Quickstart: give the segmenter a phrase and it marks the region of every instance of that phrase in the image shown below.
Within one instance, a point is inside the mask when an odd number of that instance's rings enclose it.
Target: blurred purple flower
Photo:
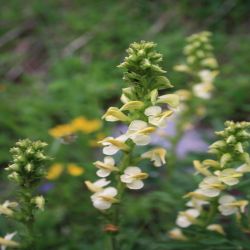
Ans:
[[[47,182],[45,183],[39,187],[39,191],[42,193],[46,193],[54,188],[55,184],[50,182]]]
[[[202,139],[201,134],[193,129],[189,129],[191,130],[186,131],[182,138],[179,142],[177,146],[176,152],[178,157],[181,159],[185,158],[188,153],[191,152],[197,152],[201,153],[202,152],[206,152],[208,149],[208,143],[207,143]]]
[[[188,129],[190,130],[186,130],[182,137],[177,145],[176,151],[177,155],[180,159],[182,159],[186,157],[188,153],[193,152],[206,152],[208,149],[208,145],[202,138],[201,134],[198,130],[192,129]],[[168,123],[166,127],[167,128],[159,129],[153,134],[151,142],[155,145],[160,145],[167,149],[171,148],[171,142],[167,139],[176,135],[176,119],[171,119]]]

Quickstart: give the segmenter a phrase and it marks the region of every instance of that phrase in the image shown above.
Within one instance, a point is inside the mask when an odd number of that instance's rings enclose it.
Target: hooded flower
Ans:
[[[200,214],[199,210],[195,209],[191,208],[193,209],[189,209],[183,212],[180,212],[177,218],[176,223],[179,226],[183,228],[189,227],[190,225],[194,224],[196,219]]]
[[[144,184],[142,180],[147,178],[148,176],[148,174],[147,173],[143,173],[140,168],[133,166],[129,166],[131,167],[127,167],[124,171],[124,174],[120,176],[122,182],[127,184],[125,185],[130,189],[141,189],[144,185]]]
[[[166,127],[168,118],[170,116],[174,113],[173,112],[172,110],[167,110],[163,112],[162,113],[162,108],[159,106],[151,106],[147,108],[144,113],[147,117],[148,115],[148,121],[149,123],[154,125],[158,127]]]
[[[119,109],[115,107],[110,107],[107,111],[103,116],[102,118],[106,120],[107,121],[111,122],[120,121],[129,121],[130,119]]]
[[[100,210],[105,210],[110,208],[113,203],[117,203],[118,201],[115,197],[117,194],[117,189],[113,187],[107,187],[101,191],[94,193],[91,197],[92,202],[94,207]]]
[[[116,171],[120,170],[116,167],[115,166],[115,161],[112,157],[108,156],[105,157],[103,162],[99,161],[94,162],[94,164],[99,170],[97,171],[97,175],[100,177],[105,177],[109,176],[112,171]]]
[[[11,233],[6,235],[5,236],[4,238],[0,237],[0,240],[1,250],[6,250],[7,247],[15,248],[19,247],[19,243],[16,243],[18,242],[12,240],[12,239],[16,234],[16,232]]]
[[[166,163],[165,156],[166,158],[166,150],[164,148],[158,147],[160,148],[156,148],[152,150],[146,152],[141,155],[142,158],[147,158],[151,160],[152,161],[153,161],[154,166],[159,167]]]
[[[103,190],[103,187],[107,186],[110,182],[111,181],[107,181],[105,178],[101,178],[103,179],[100,179],[94,182],[93,183],[89,181],[85,181],[85,184],[90,191],[96,193],[94,192],[99,192]]]
[[[103,140],[98,143],[100,143],[104,146],[103,151],[104,154],[107,155],[112,155],[116,154],[119,150],[124,150],[124,151],[128,150],[128,146],[125,143],[126,139],[127,141],[127,137],[126,135],[122,135],[116,138],[110,137],[108,137],[104,138]]]
[[[215,173],[218,177],[220,181],[230,186],[236,185],[239,181],[239,178],[242,177],[243,174],[239,172],[235,169],[231,168],[228,168],[221,171],[216,171]]]
[[[199,187],[200,193],[206,196],[211,197],[215,197],[219,195],[222,189],[223,190],[225,187],[225,185],[220,181],[218,177],[214,176],[209,176],[205,178],[204,178],[202,182],[200,183]]]
[[[220,204],[218,208],[222,215],[228,216],[229,215],[240,212],[243,213],[245,209],[245,208],[248,204],[248,201],[246,200],[236,200],[235,197],[234,197],[230,195],[222,195],[219,200],[219,204]]]
[[[0,214],[6,215],[7,216],[11,216],[13,215],[13,211],[12,209],[17,207],[18,205],[19,204],[15,202],[11,202],[7,200],[8,201],[6,201],[1,205],[0,206]]]
[[[141,146],[149,144],[151,139],[150,136],[151,133],[155,131],[155,128],[153,127],[149,127],[147,123],[141,120],[136,120],[132,121],[128,128],[127,133],[126,131],[126,136],[132,140],[136,145],[140,145]]]

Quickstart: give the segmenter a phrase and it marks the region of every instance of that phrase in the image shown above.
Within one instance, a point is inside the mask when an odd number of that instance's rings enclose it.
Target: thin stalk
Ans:
[[[119,173],[117,173],[116,178],[118,194],[119,203],[115,206],[112,222],[118,229],[119,231],[120,223],[120,213],[122,201],[124,194],[125,187],[124,183],[121,182]],[[119,169],[120,171],[118,172],[123,173],[124,169],[129,166],[132,162],[132,153],[135,145],[133,144],[132,144],[129,151],[124,153]],[[109,250],[118,250],[120,249],[119,244],[117,238],[118,233],[112,233],[110,234],[109,235],[110,240],[110,245],[108,249]]]

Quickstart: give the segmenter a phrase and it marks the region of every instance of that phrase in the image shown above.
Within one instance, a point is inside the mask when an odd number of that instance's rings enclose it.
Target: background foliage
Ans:
[[[90,120],[100,118],[106,108],[119,101],[118,97],[124,84],[121,79],[121,73],[116,67],[121,61],[129,44],[142,39],[157,42],[159,52],[164,54],[164,68],[168,68],[168,76],[176,89],[185,88],[188,80],[185,76],[173,70],[173,66],[184,60],[182,52],[186,36],[204,30],[208,30],[214,32],[213,41],[215,53],[220,65],[220,74],[216,81],[214,98],[210,100],[208,107],[208,116],[200,122],[199,128],[215,130],[221,129],[225,120],[249,120],[250,103],[249,66],[250,61],[249,52],[250,47],[249,20],[250,2],[246,0],[194,1],[183,0],[179,1],[153,1],[145,0],[133,1],[129,0],[119,1],[110,0],[102,1],[77,0],[71,1],[64,0],[28,1],[9,0],[0,6],[0,49],[1,53],[0,64],[0,96],[1,100],[0,111],[0,163],[3,170],[10,158],[9,149],[17,139],[28,137],[48,141],[51,146],[50,150],[55,162],[61,163],[64,169],[63,173],[55,179],[44,183],[38,192],[45,193],[48,201],[46,212],[38,215],[37,230],[42,236],[39,240],[40,249],[102,249],[102,230],[97,213],[91,206],[88,192],[83,186],[83,179],[91,179],[95,171],[91,163],[96,159],[99,152],[98,148],[89,147],[96,139],[107,133],[115,133],[114,128],[105,126],[92,133],[79,132],[75,142],[71,144],[58,144],[49,133],[49,129],[58,125],[68,123],[79,116],[83,116]],[[178,162],[179,167],[173,178],[172,183],[168,183],[166,176],[167,169],[163,169],[160,178],[153,172],[145,195],[127,197],[126,216],[122,238],[124,249],[166,249],[235,249],[235,245],[242,244],[243,249],[247,249],[246,243],[232,242],[213,234],[207,236],[207,241],[213,241],[214,246],[206,246],[206,242],[199,242],[194,246],[169,241],[166,232],[173,226],[177,211],[183,204],[181,198],[184,193],[194,187],[197,180],[190,173],[191,160],[198,155],[190,154],[185,159]],[[1,169],[1,201],[11,196],[16,188],[5,183],[5,173]],[[70,163],[76,164],[85,170],[83,175],[76,176],[69,173],[66,167]],[[14,230],[15,226],[8,224],[1,218],[0,234]],[[225,248],[218,248],[222,242]]]

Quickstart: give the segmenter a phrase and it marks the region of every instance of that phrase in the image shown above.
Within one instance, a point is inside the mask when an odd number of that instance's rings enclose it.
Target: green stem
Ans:
[[[215,201],[211,204],[206,220],[204,222],[203,227],[207,227],[210,223],[211,224],[212,221],[217,211],[217,202]]]
[[[132,153],[135,145],[133,144],[132,144],[129,151],[124,153],[119,169],[120,170],[118,174],[117,172],[116,178],[118,194],[119,204],[116,204],[114,211],[113,218],[111,222],[113,224],[118,227],[118,230],[121,230],[119,229],[120,223],[120,213],[121,205],[124,193],[125,187],[124,183],[121,182],[120,177],[120,173],[124,173],[123,172],[127,166],[128,167],[131,163],[132,159]],[[115,234],[109,234],[109,238],[110,243],[109,246],[109,250],[118,250],[120,249],[119,244],[117,238],[117,233]]]
[[[31,191],[29,187],[23,187],[21,192],[20,197],[21,217],[21,222],[24,226],[25,227],[25,231],[23,241],[23,245],[22,249],[26,250],[30,250],[31,249],[36,250],[35,240],[34,225],[34,221],[33,204],[31,203],[32,195]]]

